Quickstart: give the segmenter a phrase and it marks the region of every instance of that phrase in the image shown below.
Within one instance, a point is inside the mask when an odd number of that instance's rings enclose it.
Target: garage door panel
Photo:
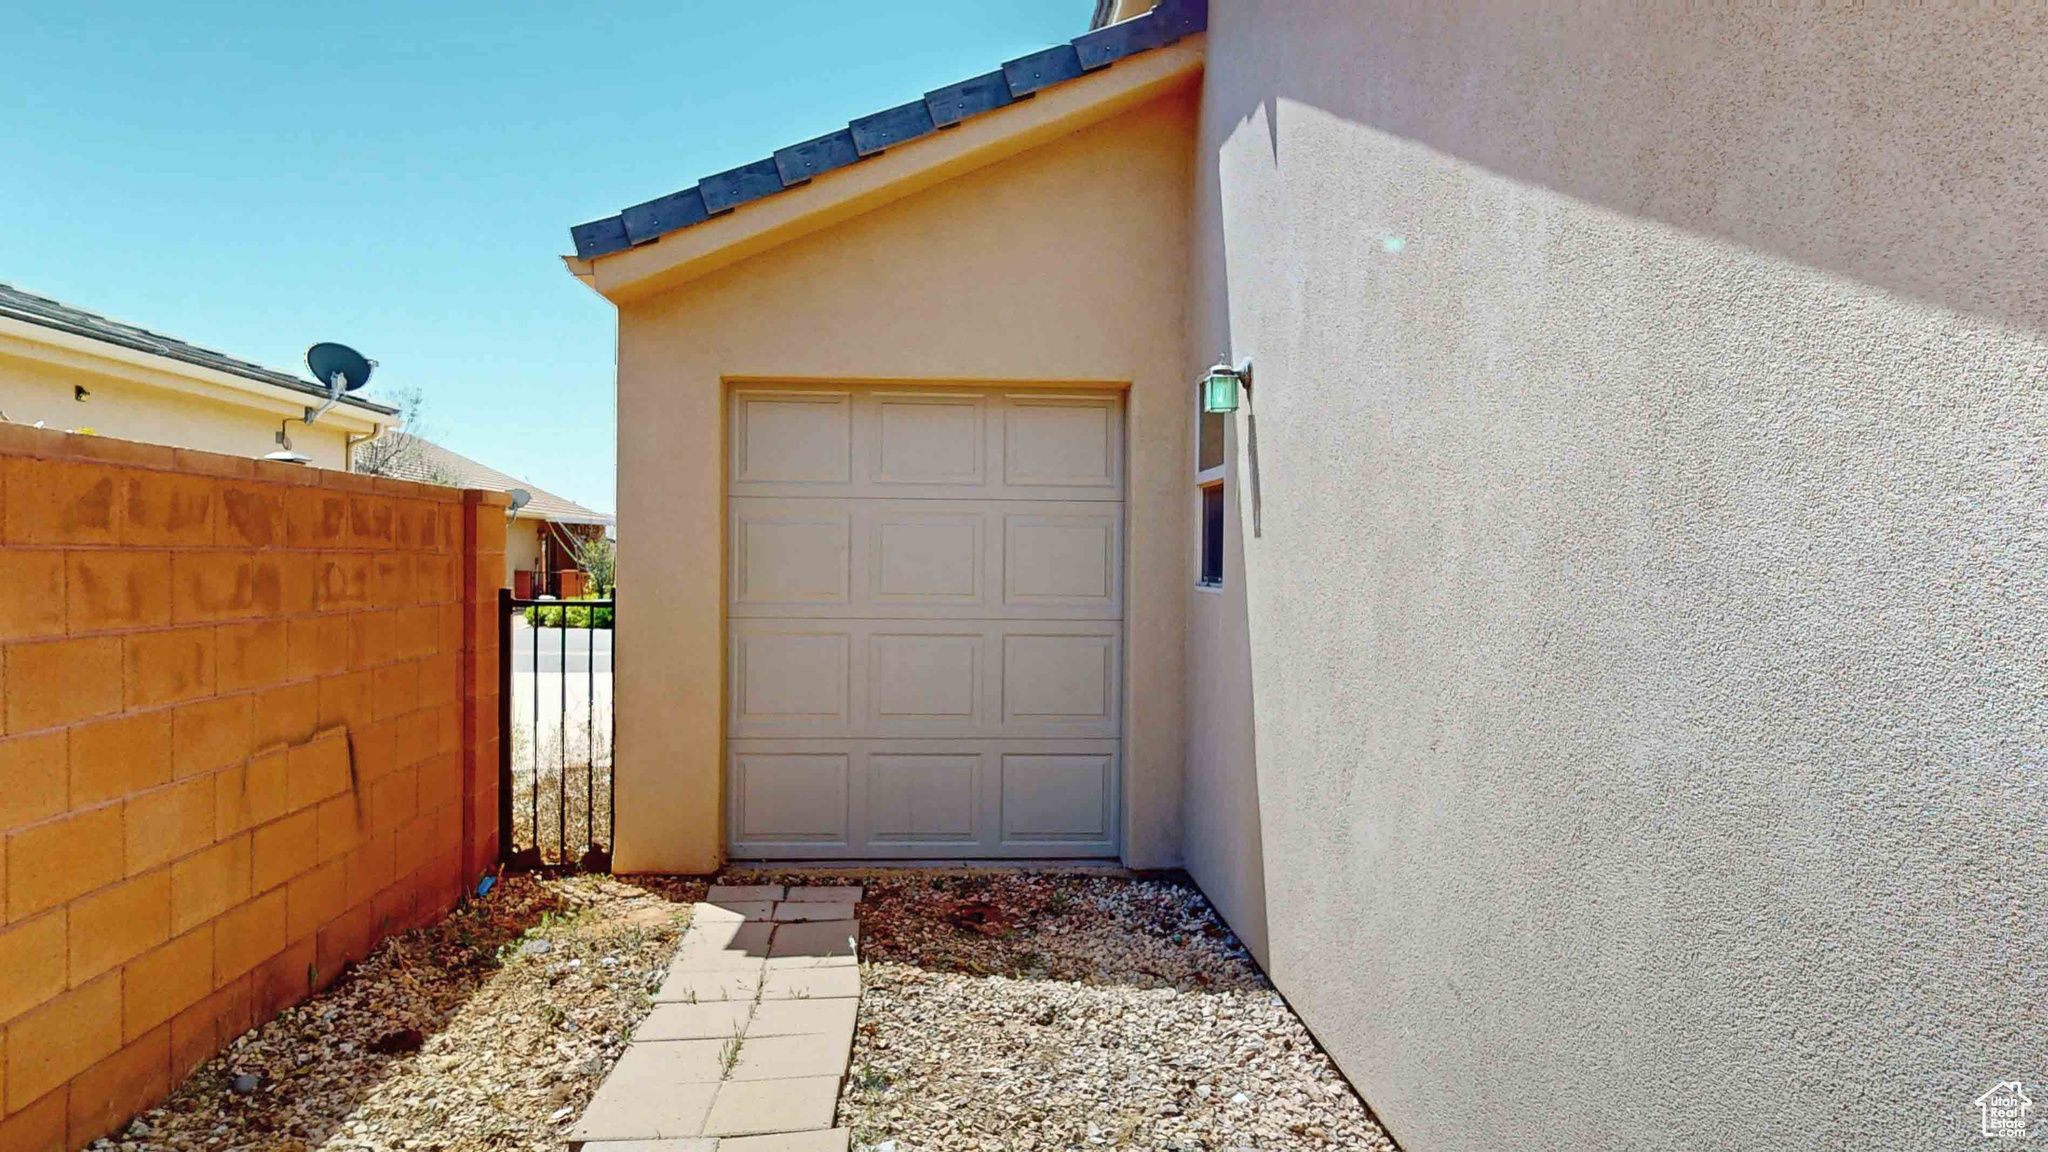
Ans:
[[[1059,752],[1012,750],[1000,755],[1001,848],[1012,849],[1046,845],[1094,845],[1107,843],[1114,837],[1116,797],[1114,791],[1116,755],[1112,749],[1095,752]]]
[[[870,752],[867,757],[868,796],[866,845],[950,845],[960,848],[978,847],[981,841],[980,786],[985,753],[957,752]]]
[[[989,638],[983,631],[915,632],[875,630],[867,638],[869,694],[864,718],[868,727],[899,726],[918,728],[933,725],[980,728],[985,717],[983,664]]]
[[[999,856],[1047,858],[1114,856],[1118,823],[1119,742],[1112,740],[898,740],[734,739],[729,757],[734,775],[731,850],[736,858],[829,859],[853,855],[874,858],[945,858]]]
[[[1113,730],[1117,709],[1117,638],[1113,636],[1026,633],[1004,635],[1002,681],[1003,717],[1006,726],[1084,725],[1093,728],[1106,726]]]
[[[1029,511],[1003,512],[1004,570],[1004,609],[1006,614],[1047,614],[1055,612],[1087,612],[1110,616],[1121,616],[1120,560],[1122,553],[1122,517],[1113,510],[1089,509],[1085,506],[1053,507],[1034,506]]]
[[[734,725],[752,730],[784,729],[795,726],[813,729],[847,728],[855,718],[849,703],[854,697],[851,654],[854,639],[844,626],[815,629],[736,632],[732,647]]]
[[[869,559],[865,600],[872,605],[987,607],[987,516],[977,511],[939,512],[890,508],[867,510]]]
[[[730,500],[733,561],[729,615],[739,618],[793,617],[963,619],[1114,619],[1122,617],[1123,514],[1120,505],[1083,502],[875,500],[836,497],[812,500],[737,498]]]
[[[1064,621],[732,620],[729,655],[732,671],[728,733],[734,737],[959,738],[1017,738],[1050,739],[1115,737],[1121,730],[1121,623]]]
[[[852,540],[853,510],[830,501],[760,501],[735,504],[730,515],[732,604],[735,609],[800,612],[834,609],[843,616],[853,604]]]
[[[731,460],[728,495],[743,497],[808,497],[1119,501],[1123,500],[1122,409],[1120,393],[870,389],[806,389],[765,387],[735,388],[730,406]]]
[[[793,391],[741,389],[732,394],[734,482],[745,484],[766,484],[806,488],[843,487],[852,480],[853,405],[851,392],[814,390]]]
[[[1119,401],[1114,398],[1020,394],[1006,397],[1003,449],[1004,483],[1011,488],[1048,487],[1108,492],[1117,490],[1121,472],[1119,414]]]
[[[824,747],[747,750],[736,746],[730,756],[733,785],[731,824],[735,840],[761,846],[784,844],[845,849],[850,842],[849,799],[852,753],[849,749]]]
[[[989,420],[987,396],[973,394],[887,392],[871,394],[872,410],[863,405],[864,424],[871,429],[872,458],[866,480],[873,485],[896,488],[907,486],[984,487],[987,481],[985,458]]]

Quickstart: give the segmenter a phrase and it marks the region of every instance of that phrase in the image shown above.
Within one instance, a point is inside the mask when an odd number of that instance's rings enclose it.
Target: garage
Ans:
[[[1123,396],[1119,390],[1069,388],[741,385],[728,393],[726,746],[728,851],[736,858],[1111,857],[1119,855],[1124,557]]]

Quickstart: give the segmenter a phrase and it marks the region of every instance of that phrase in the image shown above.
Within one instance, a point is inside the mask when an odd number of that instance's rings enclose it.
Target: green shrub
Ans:
[[[527,622],[536,628],[554,628],[563,626],[565,612],[567,616],[566,626],[570,629],[582,629],[586,628],[611,629],[614,625],[614,609],[610,607],[583,607],[576,601],[564,601],[557,604],[529,606],[524,611]],[[594,625],[591,618],[595,614]]]

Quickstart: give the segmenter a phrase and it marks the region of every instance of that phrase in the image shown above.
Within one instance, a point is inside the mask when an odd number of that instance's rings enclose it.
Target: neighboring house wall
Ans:
[[[504,497],[0,424],[0,642],[4,647],[4,703],[0,715],[0,1148],[81,1148],[163,1097],[185,1074],[244,1032],[334,979],[387,934],[438,918],[497,856],[497,596]]]
[[[1985,1087],[2040,1064],[2044,788],[2042,534],[2048,262],[2039,243],[2048,151],[2036,110],[2048,99],[2048,30],[2038,12],[1593,11],[1501,14],[1480,5],[1216,2],[1201,130],[1192,355],[1254,360],[1255,402],[1235,418],[1231,480],[1247,613],[1226,596],[1197,608],[1190,634],[1193,706],[1242,690],[1252,707],[1193,726],[1189,863],[1234,920],[1254,903],[1255,864],[1227,845],[1262,844],[1272,976],[1408,1149],[1908,1149],[1964,1143]],[[1240,826],[1255,801],[1264,828],[1201,829],[1208,796]],[[1226,751],[1256,744],[1257,778]]]
[[[621,554],[619,580],[636,633],[618,656],[618,744],[633,751],[621,767],[618,858],[620,869],[702,871],[717,866],[722,846],[725,386],[728,379],[1012,383],[1021,387],[1066,382],[1128,383],[1124,853],[1137,866],[1178,864],[1182,722],[1181,659],[1185,629],[1183,419],[1194,368],[1185,351],[1187,220],[1194,102],[1191,92],[1141,106],[1104,122],[619,310],[620,522],[652,526]]]
[[[90,428],[99,435],[256,458],[278,449],[274,436],[283,420],[303,412],[271,414],[92,372],[7,357],[0,348],[0,410],[9,422],[32,425],[38,421],[58,430]],[[295,421],[289,430],[294,448],[312,458],[315,467],[342,469],[347,432],[335,420],[307,427]],[[84,386],[91,394],[83,403],[75,399],[74,386]]]
[[[512,574],[516,572],[532,572],[540,556],[540,533],[543,523],[530,518],[515,518],[506,528],[506,578],[508,587],[514,586]]]

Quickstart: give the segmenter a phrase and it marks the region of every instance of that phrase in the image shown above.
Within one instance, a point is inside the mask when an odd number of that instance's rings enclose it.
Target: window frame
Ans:
[[[1227,479],[1230,461],[1229,443],[1232,427],[1227,413],[1214,414],[1219,420],[1219,462],[1211,468],[1201,468],[1202,426],[1206,415],[1202,406],[1202,380],[1196,382],[1190,459],[1193,463],[1194,571],[1194,587],[1199,592],[1220,593],[1225,585],[1223,554],[1227,542],[1228,494],[1222,491]],[[1222,505],[1217,522],[1219,561],[1214,580],[1207,579],[1206,567],[1208,552],[1208,519],[1205,504],[1209,490],[1219,491]]]

